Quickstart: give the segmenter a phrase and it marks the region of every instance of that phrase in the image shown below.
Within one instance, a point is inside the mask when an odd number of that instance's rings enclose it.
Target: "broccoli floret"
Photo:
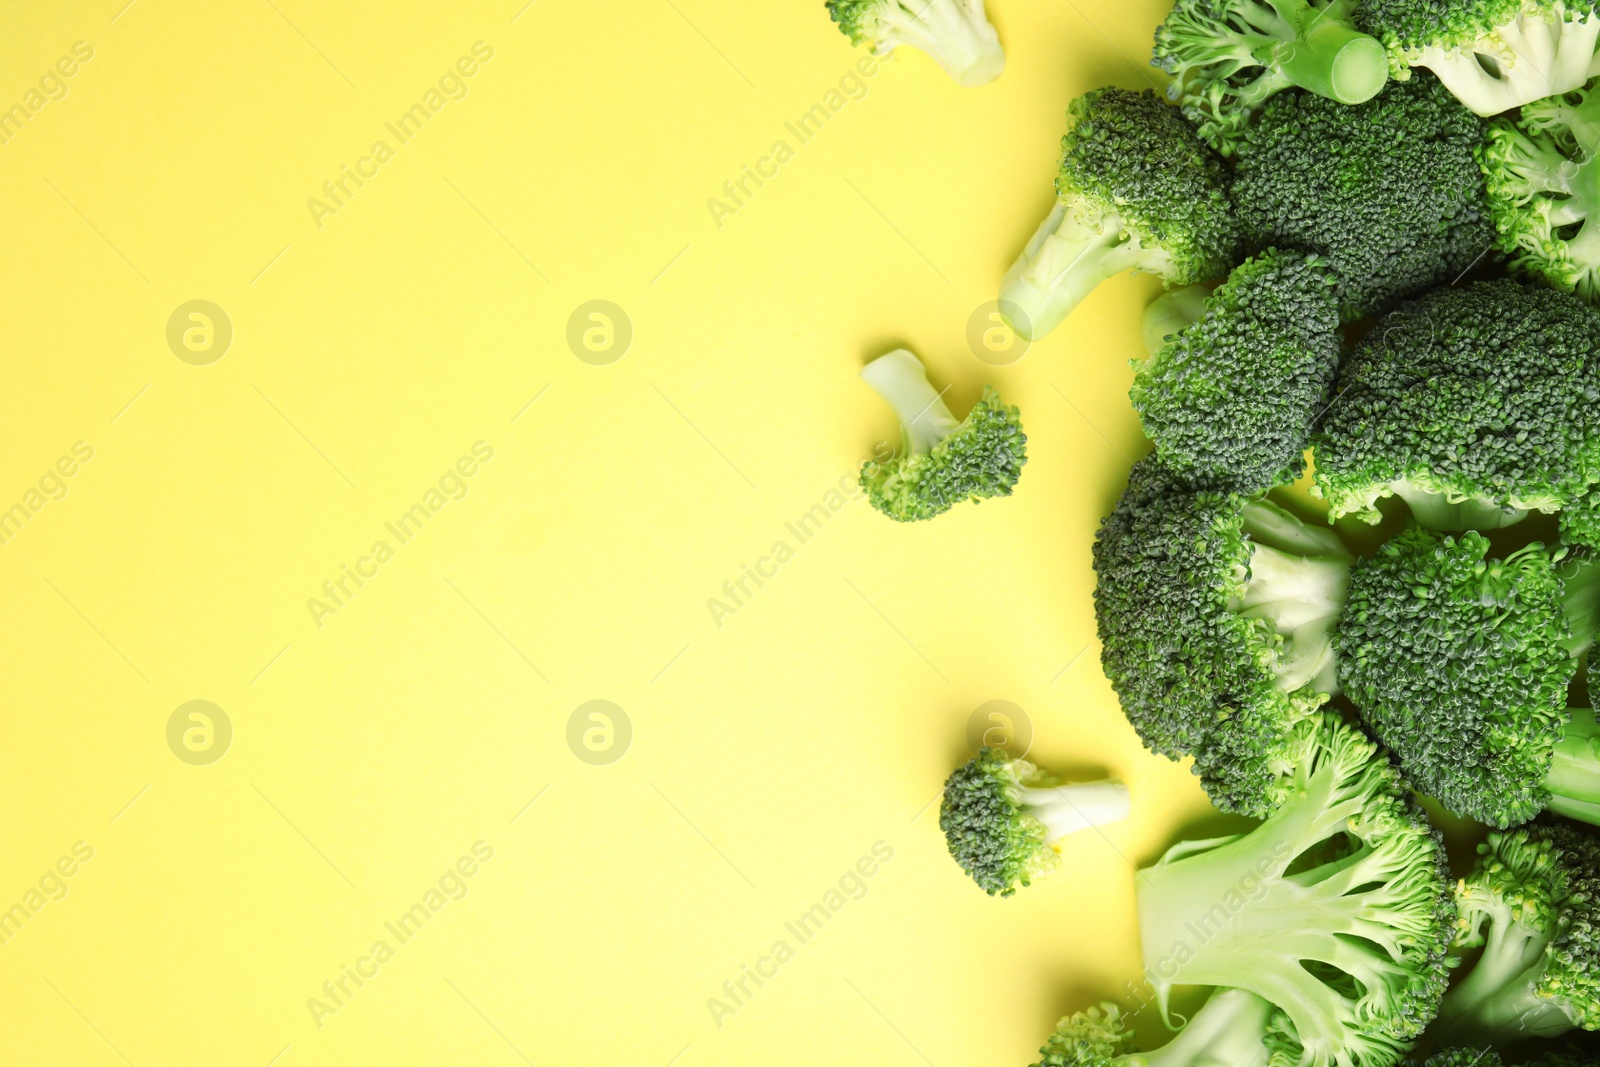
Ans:
[[[1172,1041],[1150,1053],[1128,1052],[1135,1039],[1119,1007],[1111,1001],[1061,1019],[1041,1050],[1041,1058],[1032,1067],[1264,1067],[1269,1062],[1265,1039],[1272,1018],[1273,1006],[1255,995],[1238,990],[1222,989],[1213,993]]]
[[[1139,369],[1129,396],[1163,463],[1180,474],[1247,491],[1262,491],[1299,474],[1314,422],[1325,408],[1341,355],[1336,279],[1323,258],[1270,250],[1238,267],[1206,303],[1204,314]]]
[[[1263,816],[1271,809],[1270,784],[1293,765],[1290,727],[1319,708],[1338,689],[1329,631],[1344,599],[1352,556],[1331,529],[1310,527],[1263,497],[1193,487],[1150,456],[1134,466],[1121,501],[1102,525],[1093,552],[1098,584],[1094,596],[1104,671],[1119,696],[1124,711],[1148,749],[1171,758],[1194,755],[1194,770],[1215,805],[1227,811]]]
[[[1142,338],[1147,355],[1154,357],[1182,331],[1201,317],[1212,291],[1207,285],[1197,284],[1168,290],[1160,295],[1146,307],[1141,320]]]
[[[1098,283],[1125,270],[1152,272],[1169,285],[1187,285],[1224,275],[1231,266],[1238,244],[1238,229],[1227,197],[1228,173],[1220,157],[1207,147],[1177,109],[1163,103],[1153,92],[1103,88],[1079,96],[1069,107],[1072,126],[1064,140],[1054,206],[1005,277],[1000,296],[1013,328],[1026,339],[1037,340],[1052,331]]]
[[[1490,115],[1578,87],[1591,75],[1600,23],[1591,0],[1370,0],[1363,0],[1357,13],[1357,24],[1384,42],[1396,80],[1408,78],[1412,67],[1426,67],[1465,105],[1480,115]]]
[[[1588,830],[1547,819],[1509,832],[1493,832],[1479,848],[1480,858],[1470,875],[1458,883],[1455,894],[1459,916],[1456,948],[1483,948],[1463,979],[1449,991],[1440,1010],[1441,1030],[1462,1039],[1500,1044],[1532,1037],[1553,1037],[1577,1028],[1600,1029],[1600,842]]]
[[[1342,280],[1341,315],[1348,321],[1383,310],[1394,301],[1457,278],[1490,250],[1495,236],[1475,151],[1483,136],[1483,120],[1462,107],[1431,76],[1391,84],[1369,102],[1348,106],[1310,93],[1285,91],[1270,99],[1239,144],[1232,197],[1248,246],[1292,248],[1324,255]]]
[[[1156,33],[1152,63],[1174,77],[1168,92],[1206,140],[1226,156],[1257,108],[1273,95],[1294,85],[1345,104],[1362,103],[1376,94],[1388,79],[1387,57],[1380,42],[1354,28],[1352,0],[1178,0]]]
[[[904,43],[929,55],[964,88],[984,85],[1001,76],[1006,58],[995,30],[986,17],[984,0],[826,0],[826,6],[833,20],[855,45],[868,45],[875,54],[885,55]]]
[[[1007,896],[1056,869],[1062,863],[1054,844],[1072,833],[1126,819],[1131,805],[1127,788],[1117,781],[1064,784],[1024,759],[1012,759],[1002,749],[986,748],[951,774],[945,784],[939,821],[953,859],[990,895]]]
[[[1593,715],[1568,713],[1567,686],[1577,667],[1574,654],[1594,639],[1595,600],[1600,596],[1600,567],[1593,559],[1558,566],[1537,542],[1498,560],[1489,558],[1489,541],[1481,534],[1439,535],[1412,525],[1354,568],[1347,600],[1334,634],[1342,688],[1379,739],[1394,752],[1417,785],[1452,811],[1502,828],[1529,820],[1546,806],[1575,813],[1600,808],[1600,763]]]
[[[1420,523],[1435,530],[1492,529],[1516,523],[1530,510],[1559,511],[1566,540],[1600,546],[1600,508],[1591,493],[1597,478],[1595,405],[1600,396],[1600,314],[1572,296],[1501,279],[1458,289],[1439,289],[1397,309],[1377,324],[1345,362],[1329,409],[1314,438],[1317,492],[1328,500],[1333,517],[1352,513],[1374,524],[1382,519],[1375,502],[1394,493],[1403,497]]]
[[[1574,292],[1591,304],[1600,303],[1600,219],[1600,191],[1600,97],[1593,82],[1587,87],[1524,105],[1518,118],[1504,117],[1491,121],[1479,158],[1486,176],[1490,207],[1498,234],[1497,247],[1508,254],[1511,269],[1563,291]]]
[[[997,392],[989,386],[964,420],[957,420],[928,381],[923,365],[911,352],[900,348],[865,365],[860,376],[893,407],[902,424],[902,451],[885,462],[866,461],[859,480],[873,506],[897,522],[930,519],[963,501],[1010,495],[1028,458],[1018,408],[1003,405]]]
[[[1212,986],[1244,990],[1270,1002],[1275,1009],[1264,1037],[1275,1065],[1386,1067],[1399,1061],[1433,1017],[1446,983],[1454,914],[1442,843],[1397,770],[1369,739],[1332,713],[1324,712],[1303,720],[1291,729],[1292,768],[1271,790],[1277,806],[1261,825],[1242,835],[1178,844],[1135,882],[1145,972],[1165,1016],[1175,986]]]
[[[1503,1062],[1498,1053],[1491,1049],[1477,1048],[1451,1048],[1435,1051],[1420,1067],[1503,1067]]]

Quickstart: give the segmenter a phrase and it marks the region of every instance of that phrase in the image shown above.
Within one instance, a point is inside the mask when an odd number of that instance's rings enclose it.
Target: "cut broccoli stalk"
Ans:
[[[922,364],[913,353],[901,348],[868,363],[860,376],[890,404],[902,422],[902,453],[884,461],[866,461],[859,480],[874,507],[898,522],[930,519],[961,502],[1010,495],[1028,458],[1018,408],[1005,406],[994,389],[988,387],[964,420],[957,420],[928,381]]]
[[[1589,13],[1567,12],[1560,4],[1526,5],[1514,18],[1498,25],[1477,40],[1451,45],[1429,44],[1418,50],[1410,65],[1428,67],[1462,104],[1480,115],[1494,115],[1531,102],[1579,88],[1590,75],[1600,34],[1600,19]]]
[[[1440,843],[1396,771],[1369,740],[1328,712],[1295,727],[1301,755],[1278,789],[1279,806],[1260,826],[1243,835],[1178,845],[1140,875],[1136,888],[1145,971],[1165,1016],[1175,986],[1202,985],[1243,989],[1271,1001],[1281,1015],[1275,1045],[1291,1033],[1300,1048],[1285,1051],[1284,1063],[1395,1063],[1427,1023],[1444,986],[1451,915]]]
[[[1109,1002],[1060,1020],[1055,1031],[1041,1049],[1041,1059],[1032,1067],[1267,1067],[1269,1054],[1265,1040],[1273,1014],[1272,1005],[1258,996],[1236,989],[1222,989],[1215,991],[1172,1041],[1150,1053],[1118,1053],[1135,1040],[1119,1007]]]
[[[1212,290],[1206,285],[1193,285],[1170,290],[1157,298],[1147,306],[1142,318],[1142,338],[1146,352],[1153,358],[1178,334],[1202,317]]]
[[[1059,201],[1043,221],[1003,280],[1000,299],[1021,309],[1024,317],[1010,324],[1024,337],[1034,341],[1056,328],[1098,284],[1124,271],[1139,269],[1161,275],[1171,270],[1171,256],[1161,247],[1144,248],[1137,235],[1128,231],[1116,213],[1087,217]]]
[[[1528,513],[1525,509],[1501,506],[1487,500],[1475,498],[1451,499],[1451,494],[1433,491],[1403,478],[1387,487],[1405,500],[1418,523],[1427,529],[1443,532],[1460,532],[1470,530],[1490,530],[1508,527],[1524,519]]]
[[[1353,557],[1333,531],[1311,527],[1277,505],[1263,499],[1250,502],[1243,507],[1241,528],[1253,541],[1249,565],[1249,579],[1234,609],[1242,616],[1266,621],[1281,640],[1269,667],[1283,692],[1291,693],[1306,685],[1331,696],[1338,694],[1336,663],[1331,634],[1347,594]]]
[[[985,85],[999,77],[1005,66],[1005,55],[993,26],[987,20],[983,0],[828,0],[827,6],[836,24],[857,44],[868,44],[876,54],[886,54],[902,43],[928,54],[964,88]]]
[[[939,819],[952,857],[988,894],[1007,896],[1057,868],[1061,861],[1054,845],[1062,839],[1085,829],[1121,821],[1130,813],[1130,798],[1126,786],[1113,780],[1065,784],[1024,759],[1013,759],[1002,749],[986,748],[947,778]]]

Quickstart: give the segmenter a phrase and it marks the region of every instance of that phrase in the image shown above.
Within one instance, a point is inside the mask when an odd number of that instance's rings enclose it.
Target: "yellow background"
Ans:
[[[1148,38],[1164,4],[998,0],[991,7],[1011,61],[998,84],[962,91],[924,56],[904,50],[804,146],[784,130],[860,59],[815,1],[760,5],[719,0],[315,4],[302,0],[113,0],[9,8],[0,48],[0,106],[17,101],[79,40],[95,54],[0,151],[6,372],[0,395],[0,508],[16,503],[80,439],[95,454],[0,552],[6,738],[0,758],[0,909],[17,902],[80,840],[95,854],[0,952],[0,1062],[23,1065],[627,1064],[1025,1064],[1055,1019],[1138,977],[1132,877],[1185,827],[1220,825],[1185,767],[1144,754],[1099,671],[1090,597],[1092,534],[1145,445],[1125,397],[1150,278],[1117,277],[1015,366],[990,367],[968,351],[965,327],[1047,208],[1067,101],[1097,84],[1147,85]],[[1031,458],[1015,497],[902,528],[853,500],[720,627],[706,605],[896,428],[891,412],[854,376],[862,361],[899,342],[918,351],[960,412],[990,383],[1023,409]],[[1125,777],[1136,801],[1129,823],[1067,842],[1064,872],[1007,902],[985,898],[948,861],[933,804],[978,704],[1001,697],[1026,709],[1046,766]],[[316,625],[307,604],[479,440],[495,455],[348,603]],[[467,887],[319,1027],[307,1005],[479,840],[495,850]],[[707,1005],[880,840],[894,851],[865,889],[720,1026]],[[635,334],[625,358],[605,367],[580,362],[564,340],[570,314],[593,298],[624,307]],[[195,698],[222,706],[236,733],[219,763],[191,767],[166,746],[168,716]],[[168,316],[194,298],[222,306],[235,334],[221,361],[193,367],[167,348]],[[567,748],[568,717],[593,698],[625,708],[634,739],[619,762],[592,767]],[[494,55],[405,146],[384,130],[480,40]],[[706,202],[782,138],[795,156],[719,228]],[[381,138],[396,154],[319,227],[306,203]]]

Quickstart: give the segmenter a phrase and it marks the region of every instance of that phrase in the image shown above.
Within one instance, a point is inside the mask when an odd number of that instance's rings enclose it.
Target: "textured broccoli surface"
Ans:
[[[1591,304],[1600,303],[1600,221],[1591,222],[1600,212],[1600,165],[1595,160],[1600,147],[1600,94],[1593,82],[1584,88],[1524,105],[1519,116],[1493,119],[1479,156],[1486,177],[1490,208],[1498,235],[1497,247],[1509,254],[1508,263],[1514,271],[1566,292],[1574,292]]]
[[[1290,728],[1320,707],[1337,688],[1329,631],[1344,599],[1351,556],[1332,530],[1311,527],[1263,498],[1194,487],[1151,457],[1134,466],[1123,498],[1101,527],[1093,552],[1098,585],[1094,595],[1103,665],[1126,714],[1148,748],[1171,759],[1193,754],[1196,773],[1215,804],[1224,810],[1262,816],[1272,808],[1270,785],[1294,763]]]
[[[1568,714],[1567,686],[1577,667],[1572,651],[1594,635],[1573,633],[1574,620],[1591,616],[1598,569],[1591,563],[1569,565],[1566,579],[1538,542],[1500,559],[1489,558],[1489,542],[1482,534],[1440,535],[1413,525],[1354,567],[1347,601],[1334,633],[1342,688],[1379,739],[1394,752],[1417,786],[1456,813],[1502,828],[1529,820],[1551,803],[1552,794],[1586,805],[1600,793],[1600,761],[1587,743],[1584,720]],[[1568,756],[1558,770],[1554,764],[1558,744]]]
[[[1231,268],[1238,246],[1238,229],[1228,199],[1228,172],[1221,158],[1206,145],[1178,111],[1151,93],[1104,87],[1074,99],[1056,186],[1057,202],[1006,276],[1000,293],[1018,333],[1033,341],[1052,331],[1101,281],[1129,269],[1153,273],[1170,285],[1187,285],[1222,276]]]
[[[860,482],[874,508],[897,521],[927,520],[962,502],[1010,495],[1026,462],[1026,437],[1021,428],[1019,409],[1004,405],[995,391],[988,387],[964,420],[957,420],[928,381],[921,361],[902,348],[870,362],[860,375],[890,404],[902,424],[902,450],[892,458],[882,462],[869,460],[863,465]]]
[[[1363,0],[1357,13],[1357,24],[1384,42],[1396,79],[1408,78],[1411,67],[1426,67],[1464,104],[1480,115],[1491,115],[1580,86],[1590,75],[1600,28],[1591,0],[1371,0]]]
[[[986,748],[950,775],[945,785],[939,820],[951,855],[979,886],[991,895],[1008,896],[1061,866],[1053,844],[1072,833],[1126,819],[1130,804],[1127,788],[1116,781],[1065,784],[1024,759],[1012,759],[1003,750]]]
[[[1270,250],[1238,267],[1206,303],[1202,318],[1185,328],[1138,372],[1130,395],[1133,406],[1164,465],[1178,473],[1246,491],[1260,491],[1298,476],[1314,422],[1326,407],[1341,355],[1336,278],[1321,257]]]
[[[1434,78],[1424,76],[1388,86],[1368,103],[1348,106],[1307,92],[1282,92],[1266,103],[1239,143],[1232,198],[1250,248],[1292,248],[1324,255],[1342,280],[1341,312],[1346,321],[1381,311],[1395,301],[1461,275],[1491,248],[1495,236],[1474,151],[1483,138],[1483,120],[1462,107]]]
[[[1212,290],[1207,285],[1197,284],[1165,291],[1147,306],[1141,317],[1141,329],[1143,344],[1147,355],[1154,357],[1176,336],[1202,316]]]
[[[1061,1019],[1032,1067],[1267,1067],[1268,1052],[1265,1040],[1273,1009],[1267,1001],[1243,991],[1226,989],[1215,992],[1171,1041],[1152,1052],[1129,1052],[1136,1039],[1118,1005],[1108,1002]]]
[[[1379,41],[1353,27],[1355,3],[1350,0],[1179,0],[1156,32],[1152,63],[1174,77],[1169,92],[1206,140],[1226,156],[1256,110],[1273,95],[1295,85],[1346,104],[1365,102],[1380,90],[1388,77],[1386,53]]]
[[[1456,948],[1483,948],[1480,956],[1445,998],[1440,1011],[1441,1031],[1476,1042],[1502,1044],[1531,1037],[1553,1037],[1575,1029],[1600,1029],[1600,842],[1588,829],[1546,818],[1510,832],[1493,832],[1479,850],[1480,858],[1470,875],[1458,883],[1455,895],[1459,915]]]
[[[983,85],[998,78],[1004,69],[1005,56],[995,30],[986,17],[984,0],[826,0],[826,7],[839,29],[858,45],[866,45],[878,54],[887,54],[903,43],[928,54],[963,87]]]
[[[1275,1007],[1264,1038],[1276,1065],[1386,1067],[1399,1061],[1433,1018],[1445,988],[1455,916],[1440,835],[1430,825],[1399,772],[1365,735],[1326,711],[1299,722],[1290,732],[1291,769],[1272,789],[1277,806],[1263,823],[1245,834],[1177,845],[1135,882],[1145,971],[1165,1016],[1174,987],[1211,986],[1244,990],[1270,1002]]]
[[[1492,1049],[1478,1048],[1449,1048],[1436,1051],[1422,1063],[1421,1067],[1503,1067],[1503,1062],[1498,1053]]]
[[[1406,499],[1419,522],[1433,529],[1490,529],[1516,522],[1529,510],[1560,511],[1564,538],[1577,543],[1600,545],[1600,513],[1592,493],[1600,468],[1596,461],[1596,402],[1600,397],[1600,314],[1572,296],[1501,279],[1458,289],[1439,289],[1400,307],[1380,321],[1344,363],[1331,406],[1314,437],[1317,491],[1327,499],[1333,516],[1355,514],[1374,524],[1381,519],[1376,500],[1397,493]]]

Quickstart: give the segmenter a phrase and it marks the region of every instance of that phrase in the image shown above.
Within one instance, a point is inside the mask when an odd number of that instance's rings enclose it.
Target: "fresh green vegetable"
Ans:
[[[1354,27],[1354,0],[1178,0],[1156,33],[1152,63],[1174,77],[1169,93],[1206,140],[1226,156],[1255,111],[1273,95],[1294,85],[1345,104],[1362,103],[1376,94],[1388,79],[1388,59],[1380,42]]]
[[[1015,331],[1032,341],[1047,335],[1103,280],[1130,269],[1154,274],[1170,285],[1187,285],[1222,276],[1231,268],[1238,244],[1238,229],[1227,197],[1228,175],[1222,159],[1209,149],[1176,109],[1165,104],[1154,93],[1102,88],[1074,99],[1056,183],[1057,202],[1005,277],[1000,296]]]
[[[1205,304],[1205,313],[1139,368],[1131,393],[1132,404],[1164,465],[1179,474],[1247,491],[1262,491],[1299,475],[1314,421],[1325,410],[1341,354],[1337,297],[1338,281],[1321,257],[1269,250],[1239,266]]]
[[[1130,805],[1128,789],[1116,780],[1066,784],[1023,759],[1011,759],[1002,749],[986,748],[951,774],[945,785],[939,821],[953,859],[990,895],[1008,896],[1061,866],[1055,843],[1078,831],[1126,819]]]
[[[868,45],[875,54],[885,55],[904,43],[931,56],[957,82],[966,88],[986,84],[998,78],[1005,67],[1005,56],[996,32],[987,19],[983,0],[826,0],[826,7],[839,29],[858,45]]]
[[[1041,1049],[1041,1058],[1032,1067],[1239,1067],[1267,1067],[1269,1054],[1266,1041],[1274,1007],[1260,997],[1238,990],[1224,989],[1216,990],[1171,1041],[1150,1053],[1127,1051],[1136,1038],[1120,1008],[1110,1001],[1061,1019],[1054,1032]]]
[[[1026,437],[1021,428],[1019,409],[1003,405],[997,392],[989,386],[964,420],[957,420],[927,379],[925,368],[913,353],[901,348],[867,363],[860,375],[894,410],[902,423],[902,451],[886,461],[868,460],[863,466],[859,480],[873,507],[898,522],[931,519],[963,501],[1010,495],[1026,462]]]
[[[1367,103],[1348,106],[1310,93],[1285,91],[1270,99],[1239,142],[1232,196],[1248,246],[1290,248],[1322,254],[1342,280],[1341,315],[1348,321],[1381,311],[1397,300],[1455,279],[1482,258],[1495,241],[1481,171],[1473,154],[1483,138],[1483,121],[1456,102],[1434,78],[1423,76],[1392,84]]]
[[[1141,320],[1142,339],[1146,353],[1153,358],[1178,334],[1201,317],[1212,291],[1208,285],[1198,284],[1165,291],[1146,307]]]
[[[1151,457],[1135,464],[1120,502],[1101,527],[1093,552],[1098,585],[1094,595],[1104,671],[1120,698],[1124,712],[1150,750],[1174,758],[1195,756],[1194,770],[1214,803],[1223,810],[1261,816],[1271,811],[1273,782],[1294,767],[1293,726],[1311,715],[1338,689],[1330,630],[1344,600],[1352,556],[1331,529],[1312,527],[1262,496],[1195,487]]]

